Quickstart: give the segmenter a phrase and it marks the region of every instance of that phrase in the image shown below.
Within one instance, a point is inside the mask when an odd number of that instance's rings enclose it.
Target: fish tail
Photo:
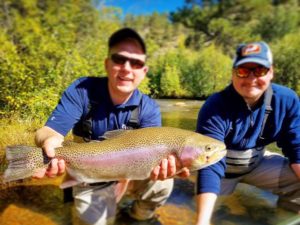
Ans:
[[[44,157],[42,149],[40,148],[28,146],[16,145],[18,146],[8,146],[6,149],[6,157],[8,164],[8,166],[4,173],[4,181],[7,182],[18,180],[30,177],[35,173],[36,169],[37,169],[44,166],[42,165],[45,165],[44,160],[45,162]]]

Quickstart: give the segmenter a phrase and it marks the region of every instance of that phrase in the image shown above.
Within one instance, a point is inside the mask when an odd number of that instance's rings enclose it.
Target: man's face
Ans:
[[[146,56],[143,52],[140,45],[136,41],[132,40],[126,40],[118,44],[111,49],[108,57],[105,61],[105,66],[109,81],[109,89],[111,97],[129,97],[132,93],[138,86],[144,78],[149,68],[145,64]]]
[[[251,106],[255,105],[260,98],[268,87],[273,77],[273,68],[267,69],[258,64],[254,63],[246,63],[239,66],[236,70],[234,68],[232,75],[232,79],[233,85],[235,89],[244,99],[247,103]],[[238,69],[241,74],[245,75],[245,77],[239,77],[238,74]]]

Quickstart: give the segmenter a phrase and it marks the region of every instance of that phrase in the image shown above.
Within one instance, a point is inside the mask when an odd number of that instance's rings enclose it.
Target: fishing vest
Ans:
[[[82,122],[82,130],[83,134],[82,139],[86,142],[90,142],[92,139],[92,114],[94,110],[98,107],[98,103],[95,101],[91,100],[88,105],[87,108],[87,112]],[[132,129],[136,129],[140,127],[140,122],[139,117],[140,107],[142,96],[140,96],[140,98],[139,105],[133,108],[132,109],[130,118],[125,126],[122,127],[122,129],[127,129],[125,130]],[[73,202],[72,187],[68,187],[70,188],[65,188],[63,191],[64,195],[63,196],[63,201],[64,203]],[[86,185],[93,186],[100,186],[103,188],[110,185],[116,181],[112,181],[110,182],[100,182],[89,184]],[[103,140],[105,139],[99,139],[101,140],[99,141]]]
[[[264,156],[265,150],[264,146],[260,146],[258,147],[241,151],[232,149],[227,149],[226,160],[226,164],[227,166],[225,174],[225,178],[235,178],[248,173],[258,166]],[[271,103],[273,92],[271,84],[266,91],[264,100],[265,106],[265,113],[264,118],[262,124],[261,131],[259,135],[258,141],[264,139],[263,135],[266,123],[269,116],[272,111]]]
[[[90,142],[92,139],[92,115],[93,111],[97,108],[98,104],[98,103],[94,101],[90,101],[87,107],[87,112],[85,117],[82,122],[82,130],[83,134],[82,137],[85,142]],[[127,130],[132,129],[136,129],[140,127],[139,115],[140,109],[140,105],[142,96],[140,96],[140,98],[139,105],[132,108],[130,118],[125,126],[124,126],[121,128]],[[102,140],[104,140],[100,138],[100,142]]]

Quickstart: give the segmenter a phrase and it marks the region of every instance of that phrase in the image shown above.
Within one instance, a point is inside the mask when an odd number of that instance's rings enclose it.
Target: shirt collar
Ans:
[[[133,93],[127,102],[123,104],[117,105],[114,107],[119,108],[135,107],[139,105],[142,97],[142,93],[137,89],[135,89]]]

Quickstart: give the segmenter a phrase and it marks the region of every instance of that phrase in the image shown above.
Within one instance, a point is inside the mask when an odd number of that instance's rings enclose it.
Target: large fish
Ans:
[[[160,164],[161,160],[171,154],[174,154],[180,162],[181,167],[188,167],[191,171],[200,169],[216,162],[225,156],[226,152],[224,143],[198,133],[182,129],[169,127],[151,127],[134,130],[119,130],[106,133],[106,140],[98,142],[80,143],[70,144],[55,149],[56,158],[60,158],[65,160],[67,173],[73,179],[66,183],[74,185],[83,182],[88,183],[121,180],[122,179],[140,180],[148,178],[153,168]],[[6,148],[6,158],[8,162],[8,167],[4,174],[4,180],[7,182],[31,177],[37,170],[47,167],[51,160],[43,152],[41,148],[25,146],[11,146]],[[66,184],[61,187],[72,186]]]

